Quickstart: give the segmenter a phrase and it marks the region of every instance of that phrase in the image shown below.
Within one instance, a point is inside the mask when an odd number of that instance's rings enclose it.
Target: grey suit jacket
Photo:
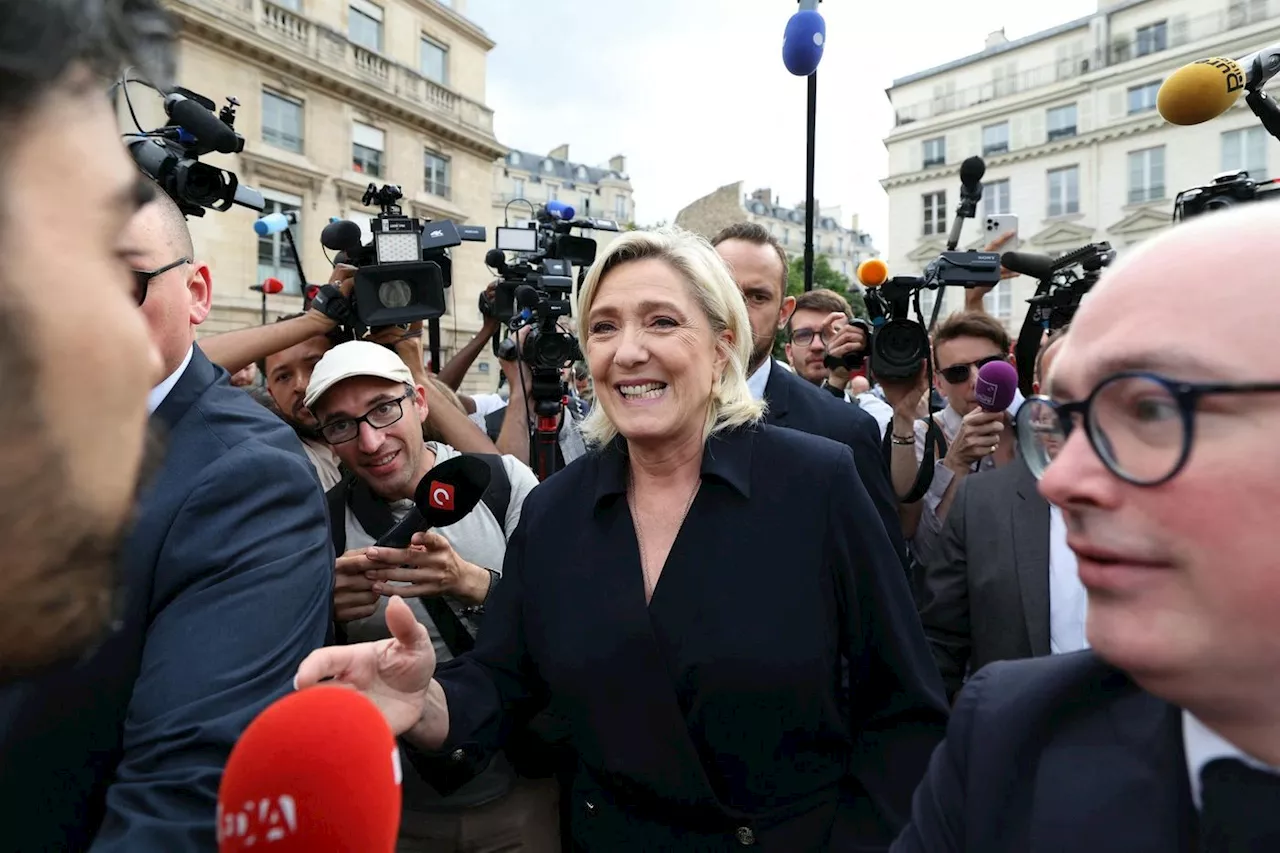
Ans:
[[[925,566],[921,619],[949,695],[959,691],[967,672],[975,672],[994,661],[1049,655],[1049,505],[1038,493],[1036,480],[1019,458],[1002,468],[969,476],[960,485],[944,525],[938,555]]]

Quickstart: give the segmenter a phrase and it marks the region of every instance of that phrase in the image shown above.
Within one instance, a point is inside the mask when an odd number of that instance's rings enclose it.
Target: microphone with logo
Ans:
[[[229,755],[218,791],[216,826],[219,853],[255,853],[263,848],[284,853],[392,853],[396,845],[402,805],[401,772],[397,742],[382,713],[367,697],[346,687],[320,685],[287,695],[266,708],[244,731]]]
[[[1228,111],[1243,93],[1249,106],[1272,135],[1280,137],[1280,107],[1263,91],[1263,87],[1280,71],[1280,45],[1274,45],[1236,60],[1224,57],[1202,59],[1177,69],[1162,84],[1157,95],[1157,108],[1161,116],[1171,124],[1187,126],[1207,122]]]
[[[993,361],[984,365],[979,369],[974,388],[975,399],[984,411],[993,413],[1006,411],[1014,401],[1018,385],[1016,369],[1006,361]]]
[[[424,530],[452,525],[470,513],[480,501],[488,487],[492,476],[491,468],[481,459],[465,455],[449,459],[432,468],[417,485],[414,498],[415,505],[397,525],[377,540],[377,547],[404,548],[410,546],[413,535]]]

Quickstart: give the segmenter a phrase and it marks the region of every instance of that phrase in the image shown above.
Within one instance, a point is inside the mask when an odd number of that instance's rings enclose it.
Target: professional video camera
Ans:
[[[1115,252],[1107,241],[1084,246],[1055,258],[1046,255],[1022,252],[1007,252],[1001,258],[1002,265],[1011,271],[1039,279],[1036,294],[1028,300],[1029,308],[1015,346],[1015,356],[1018,368],[1020,389],[1025,396],[1031,394],[1035,358],[1043,333],[1058,331],[1070,323],[1083,298],[1097,282],[1101,273],[1115,258]]]
[[[566,392],[560,371],[584,357],[574,334],[560,327],[560,320],[572,315],[573,265],[577,265],[579,285],[596,256],[596,240],[571,234],[573,228],[620,231],[615,221],[589,218],[576,219],[573,207],[554,201],[534,210],[534,220],[525,228],[497,227],[496,246],[486,254],[486,264],[501,274],[492,303],[481,297],[480,312],[494,315],[514,332],[525,326],[533,326],[519,351],[514,336],[499,342],[496,353],[501,360],[521,360],[531,368],[532,386],[527,392],[534,405],[536,424],[533,467],[541,480],[554,473],[558,424]],[[517,253],[514,262],[506,261],[506,251]]]
[[[922,363],[930,362],[930,347],[927,329],[936,322],[943,299],[936,299],[932,318],[925,324],[920,305],[920,292],[926,289],[937,290],[946,286],[974,287],[998,284],[1001,279],[1001,262],[998,253],[978,251],[955,251],[964,219],[973,217],[982,195],[981,179],[986,166],[979,157],[970,157],[960,166],[961,194],[947,249],[927,265],[920,276],[898,276],[888,279],[886,266],[878,259],[859,265],[859,279],[868,289],[865,297],[873,331],[869,345],[872,372],[880,380],[907,380],[917,376]],[[915,319],[910,316],[914,305]]]
[[[1217,175],[1209,185],[1181,191],[1175,198],[1173,220],[1177,222],[1206,212],[1228,208],[1241,203],[1280,199],[1280,181],[1274,180],[1259,183],[1251,179],[1246,170],[1234,170]]]
[[[126,145],[138,167],[161,186],[186,216],[203,216],[206,208],[221,212],[229,210],[234,203],[261,212],[265,204],[261,192],[240,183],[235,174],[199,161],[201,155],[216,152],[234,154],[244,150],[244,138],[234,130],[238,100],[228,96],[226,105],[215,115],[216,105],[212,100],[181,87],[175,87],[164,96],[164,107],[170,122],[160,128],[146,132],[138,125],[138,133],[125,135]],[[137,125],[128,92],[128,77],[119,81]]]
[[[477,226],[457,226],[449,221],[425,221],[404,215],[398,202],[404,196],[399,186],[369,184],[361,200],[363,206],[376,206],[382,211],[369,222],[373,238],[365,245],[359,225],[349,220],[333,220],[322,230],[321,241],[325,247],[338,253],[334,261],[358,267],[350,299],[342,299],[339,289],[330,284],[318,289],[310,304],[340,324],[352,337],[363,338],[370,329],[436,319],[446,313],[445,289],[451,286],[451,259],[447,249],[464,241],[485,241],[485,228]]]

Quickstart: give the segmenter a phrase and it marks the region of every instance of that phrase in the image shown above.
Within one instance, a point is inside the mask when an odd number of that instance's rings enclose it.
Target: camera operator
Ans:
[[[108,629],[117,592],[116,553],[133,511],[145,447],[147,393],[162,374],[160,359],[137,308],[134,279],[118,253],[120,236],[135,210],[152,196],[155,187],[140,179],[121,143],[106,90],[109,79],[130,63],[145,63],[160,82],[168,75],[170,28],[158,2],[137,2],[125,10],[99,0],[0,0],[0,241],[5,259],[0,277],[0,537],[11,555],[0,574],[0,681],[16,680],[80,656]],[[11,760],[7,735],[14,732],[5,694],[0,694],[0,766]],[[40,839],[44,825],[27,824]]]
[[[328,351],[315,367],[304,399],[324,437],[353,475],[329,493],[336,559],[333,609],[346,641],[363,642],[388,638],[384,609],[391,595],[404,596],[419,621],[429,629],[438,660],[448,660],[469,650],[479,622],[470,613],[483,605],[500,577],[507,541],[519,522],[524,499],[538,483],[531,470],[513,457],[487,457],[496,479],[489,487],[489,497],[506,494],[505,506],[483,502],[460,521],[435,531],[417,533],[409,549],[374,548],[376,540],[409,512],[418,483],[437,464],[460,454],[446,443],[423,443],[422,431],[429,409],[424,388],[394,354],[370,342],[346,342]],[[498,756],[485,772],[448,797],[442,797],[406,763],[400,850],[461,850],[463,841],[492,850],[502,843],[522,842],[521,850],[557,850],[558,816],[555,780],[520,780],[504,756]]]
[[[975,387],[978,369],[989,361],[1008,360],[1010,339],[1002,325],[987,314],[963,313],[953,314],[940,324],[932,337],[937,386],[948,405],[933,418],[941,432],[945,447],[938,449],[931,485],[921,501],[904,506],[903,531],[911,540],[913,552],[922,565],[938,559],[938,544],[942,527],[960,481],[969,474],[1005,464],[1013,458],[1012,417],[1023,399],[1017,394],[1008,412],[985,413],[977,404]],[[928,422],[918,414],[928,387],[924,364],[915,383],[882,383],[886,401],[894,410],[891,439],[893,447],[891,466],[894,486],[900,496],[909,494],[924,456]]]
[[[200,345],[211,361],[229,371],[239,370],[256,362],[280,416],[297,432],[325,490],[332,488],[341,478],[338,458],[317,433],[314,418],[302,401],[315,364],[342,339],[336,321],[313,307],[302,313],[281,318],[274,324],[251,327],[204,338]],[[455,447],[466,452],[493,453],[497,450],[463,413],[460,418],[453,406],[437,405],[438,390],[425,380],[428,374],[424,366],[420,324],[414,324],[407,333],[397,327],[381,330],[371,339],[392,347],[426,391],[428,399],[433,403],[431,425]],[[354,285],[355,267],[339,263],[329,278],[343,296],[349,296]]]
[[[892,418],[892,409],[883,400],[869,393],[855,394],[850,391],[851,373],[848,366],[828,367],[827,356],[842,360],[847,356],[866,352],[868,335],[862,326],[849,322],[853,317],[852,308],[844,297],[829,289],[816,289],[796,296],[795,309],[787,322],[788,341],[785,350],[788,360],[797,376],[862,409],[876,419],[882,437]]]
[[[514,456],[527,464],[532,464],[530,437],[535,421],[535,401],[530,393],[533,380],[531,369],[523,360],[502,358],[500,364],[510,391],[507,405],[485,416],[486,430],[500,452]],[[581,423],[586,413],[579,407],[571,405],[562,407],[555,451],[555,471],[563,470],[564,466],[586,454],[587,448],[581,432]],[[516,333],[516,353],[523,352],[526,340],[534,326],[525,326]]]

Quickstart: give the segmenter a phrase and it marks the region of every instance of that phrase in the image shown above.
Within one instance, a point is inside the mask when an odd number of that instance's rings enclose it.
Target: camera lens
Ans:
[[[403,280],[394,279],[383,282],[378,286],[378,300],[384,308],[403,308],[408,306],[412,299],[412,287]]]
[[[877,331],[872,341],[872,370],[879,377],[890,379],[909,379],[916,375],[921,362],[927,355],[928,338],[920,324],[909,320],[894,320],[887,323]]]

